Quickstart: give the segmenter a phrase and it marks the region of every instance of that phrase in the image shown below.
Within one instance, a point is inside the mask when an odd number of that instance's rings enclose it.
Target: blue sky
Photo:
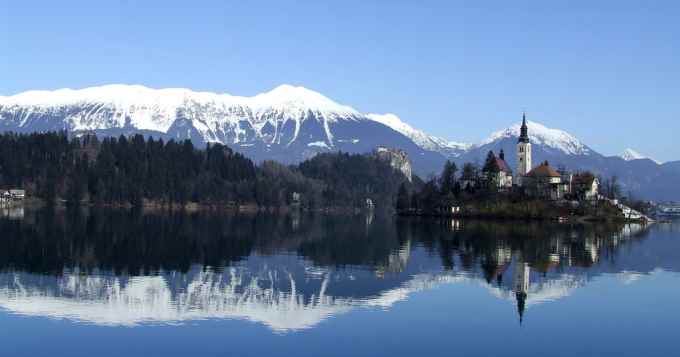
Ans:
[[[285,83],[302,85],[364,112],[392,112],[420,129],[453,140],[475,142],[519,120],[523,108],[531,119],[569,132],[604,154],[616,154],[629,147],[661,160],[680,160],[680,146],[676,142],[680,126],[680,3],[672,1],[489,1],[483,2],[429,1],[106,1],[0,1],[0,96],[32,89],[78,88],[109,83],[135,83],[155,87],[181,87],[249,96]]]

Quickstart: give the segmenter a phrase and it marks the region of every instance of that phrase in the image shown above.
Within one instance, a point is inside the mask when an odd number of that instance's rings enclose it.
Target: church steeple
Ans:
[[[524,317],[525,308],[527,296],[528,295],[524,292],[516,292],[517,309],[519,317],[519,322],[520,326],[522,325]]]
[[[526,114],[527,113],[523,112],[523,120],[520,133],[519,139],[518,141],[522,143],[527,143],[529,142],[528,129],[526,121]]]
[[[532,150],[530,140],[528,134],[528,129],[526,117],[526,113],[523,111],[523,120],[517,146],[517,170],[514,176],[514,184],[517,186],[523,186],[522,177],[528,174],[532,167]]]

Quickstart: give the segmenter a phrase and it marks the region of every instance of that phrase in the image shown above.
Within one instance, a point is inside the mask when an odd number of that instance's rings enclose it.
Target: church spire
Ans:
[[[518,141],[521,142],[527,143],[529,142],[528,129],[526,119],[526,114],[527,113],[523,112],[523,120],[521,128],[520,136]]]
[[[519,322],[520,326],[522,325],[524,317],[525,308],[527,296],[528,295],[524,292],[516,292],[517,309],[518,311],[519,318]]]

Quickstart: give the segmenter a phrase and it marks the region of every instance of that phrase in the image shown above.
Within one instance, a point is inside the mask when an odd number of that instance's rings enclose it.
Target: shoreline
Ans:
[[[309,208],[292,205],[276,207],[272,206],[259,206],[253,203],[240,204],[230,203],[208,203],[188,202],[184,204],[159,202],[144,200],[142,205],[135,205],[128,203],[96,203],[83,201],[78,204],[70,204],[64,200],[58,200],[50,206],[46,201],[33,197],[20,202],[1,206],[10,208],[39,209],[51,206],[52,208],[61,209],[77,208],[84,209],[105,209],[138,210],[147,213],[177,212],[192,213],[206,212],[213,213],[242,214],[255,214],[262,213],[277,214],[304,213],[342,215],[353,215],[380,212],[399,217],[422,217],[446,219],[464,219],[498,221],[535,221],[569,223],[630,223],[651,224],[656,220],[634,219],[609,215],[598,216],[594,215],[527,215],[503,213],[455,213],[451,214],[396,211],[392,208],[384,209],[371,209],[355,207],[337,207]]]
[[[64,200],[58,200],[51,204],[43,200],[36,198],[28,198],[23,201],[0,207],[22,208],[34,210],[46,208],[52,208],[61,210],[70,209],[100,209],[131,210],[139,210],[143,212],[173,212],[196,213],[200,212],[225,213],[233,214],[240,213],[248,214],[265,213],[274,213],[285,214],[297,212],[302,213],[335,214],[358,214],[379,211],[385,211],[377,209],[371,210],[365,208],[351,207],[332,207],[314,208],[312,209],[293,205],[283,206],[260,206],[254,203],[239,204],[227,203],[207,203],[187,202],[186,204],[153,202],[146,201],[141,205],[135,205],[128,203],[105,203],[81,202],[77,204],[71,204]]]
[[[553,217],[545,216],[518,216],[491,214],[440,214],[434,213],[430,214],[424,213],[407,213],[401,212],[396,214],[398,217],[421,217],[447,219],[465,219],[474,220],[519,222],[524,221],[554,222],[563,223],[631,223],[650,224],[656,222],[642,219],[634,219],[622,217],[608,216],[604,217],[590,216],[557,216]]]

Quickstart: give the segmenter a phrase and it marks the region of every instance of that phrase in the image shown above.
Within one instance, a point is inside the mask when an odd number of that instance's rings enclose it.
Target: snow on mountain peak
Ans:
[[[67,88],[50,91],[46,90],[35,90],[24,92],[11,96],[0,96],[0,105],[53,106],[62,106],[85,102],[108,103],[123,106],[129,106],[145,104],[156,102],[178,105],[186,101],[192,101],[201,103],[212,102],[231,106],[236,105],[242,105],[263,108],[295,105],[299,107],[324,112],[335,112],[345,114],[356,114],[355,110],[350,107],[339,104],[317,92],[305,88],[285,84],[277,87],[270,91],[250,97],[240,97],[227,94],[220,94],[209,92],[198,92],[183,88],[176,88],[154,89],[140,85],[112,84],[85,88],[76,90]]]
[[[50,91],[46,90],[35,90],[23,92],[12,96],[0,97],[0,105],[49,106],[62,106],[85,102],[108,103],[119,105],[129,106],[152,102],[162,98],[176,102],[181,102],[192,92],[187,89],[175,88],[156,90],[140,85],[111,84],[95,87],[90,87],[77,90],[67,88]]]
[[[355,110],[347,106],[341,105],[318,93],[305,88],[288,85],[282,85],[270,91],[250,97],[244,97],[208,92],[198,92],[183,88],[154,89],[139,85],[112,84],[75,90],[67,88],[50,91],[29,91],[10,96],[0,97],[0,107],[22,113],[24,117],[18,125],[25,125],[33,113],[61,112],[71,107],[82,107],[87,109],[78,113],[69,113],[65,119],[66,126],[72,130],[91,130],[121,127],[129,124],[138,129],[167,132],[174,122],[179,108],[183,109],[185,113],[194,123],[199,131],[205,134],[208,141],[217,140],[208,133],[216,127],[227,125],[235,127],[240,120],[250,120],[261,127],[266,121],[279,120],[277,121],[296,120],[298,129],[302,120],[308,117],[308,112],[314,112],[316,118],[325,122],[331,122],[340,119],[356,119],[359,115]]]
[[[620,157],[627,161],[642,159],[647,158],[641,154],[633,149],[627,148],[621,155]]]
[[[545,146],[557,149],[567,154],[576,155],[589,155],[592,151],[574,136],[562,130],[549,128],[539,123],[531,121],[527,121],[528,131],[531,143]],[[521,123],[518,123],[508,128],[494,133],[489,137],[483,141],[480,145],[485,145],[501,139],[518,137],[520,132]]]
[[[638,160],[643,159],[649,159],[653,161],[658,164],[662,163],[658,161],[647,156],[643,155],[636,151],[630,148],[628,148],[619,156],[626,161]]]
[[[319,93],[303,87],[283,84],[268,92],[259,94],[249,99],[251,105],[260,107],[275,106],[299,106],[305,109],[309,109],[324,112],[329,112],[348,115],[358,114],[353,108],[339,104]]]
[[[420,130],[414,128],[400,119],[397,115],[390,113],[385,114],[367,114],[366,117],[387,126],[411,139],[415,143],[422,148],[428,150],[457,150],[464,151],[468,149],[471,145],[463,143],[454,142],[427,134]]]

